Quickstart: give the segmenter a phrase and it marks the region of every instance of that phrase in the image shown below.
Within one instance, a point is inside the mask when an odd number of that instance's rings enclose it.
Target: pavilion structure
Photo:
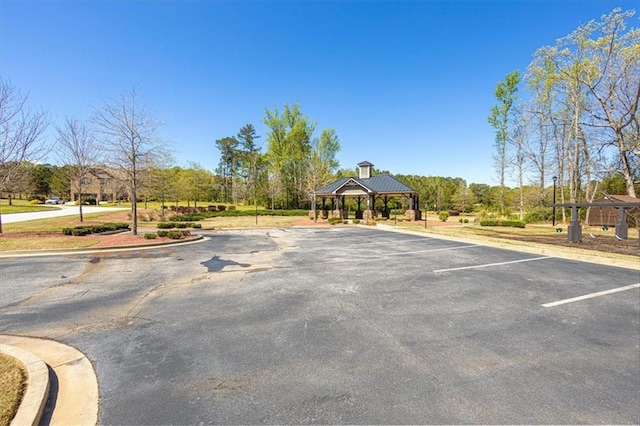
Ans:
[[[381,209],[382,217],[389,217],[390,208],[389,203],[393,198],[407,198],[409,208],[405,212],[405,217],[410,220],[421,220],[421,214],[419,207],[419,195],[417,191],[389,175],[372,175],[373,164],[365,161],[358,164],[359,172],[358,177],[348,177],[342,178],[316,191],[315,196],[321,199],[321,208],[323,212],[330,211],[330,216],[345,219],[347,218],[346,200],[350,198],[355,200],[358,205],[354,216],[358,219],[371,220],[377,216],[376,202]],[[390,206],[395,209],[400,206]]]

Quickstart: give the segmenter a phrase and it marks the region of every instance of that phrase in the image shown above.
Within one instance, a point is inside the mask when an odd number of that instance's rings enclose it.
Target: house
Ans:
[[[79,193],[79,181],[71,179],[71,201],[77,201],[81,196],[85,199],[94,199],[100,202],[112,202],[120,199],[127,198],[122,179],[117,178],[118,174],[116,170],[105,168],[107,167],[92,167],[82,181],[82,194]]]

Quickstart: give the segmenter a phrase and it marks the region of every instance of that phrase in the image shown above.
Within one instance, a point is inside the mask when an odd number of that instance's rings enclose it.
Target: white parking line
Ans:
[[[531,261],[542,260],[552,258],[548,256],[541,257],[522,259],[520,260],[503,262],[487,264],[467,266],[463,267],[452,268],[436,270],[432,271],[435,273],[440,273],[445,272],[462,270],[471,269],[486,268],[484,267],[500,266],[510,264],[526,262]]]
[[[553,302],[548,303],[541,305],[544,307],[552,307],[560,305],[574,302],[606,295],[636,288],[640,288],[640,283],[635,284],[603,291],[593,293],[585,295]]]

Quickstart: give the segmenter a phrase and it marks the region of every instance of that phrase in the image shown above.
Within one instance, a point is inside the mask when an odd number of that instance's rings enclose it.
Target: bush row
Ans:
[[[223,211],[209,211],[198,213],[194,213],[169,216],[169,221],[176,222],[191,222],[203,220],[207,218],[220,217],[229,217],[252,216],[256,216],[256,210],[225,210]],[[308,212],[305,210],[258,210],[257,215],[262,216],[306,216]]]
[[[78,226],[71,228],[63,228],[61,232],[65,235],[82,236],[90,234],[119,231],[122,230],[129,230],[129,223],[105,223],[100,225],[92,225]]]
[[[525,228],[525,222],[518,220],[505,220],[492,219],[488,220],[484,220],[480,221],[480,226],[503,226],[508,227]]]
[[[157,224],[157,228],[160,229],[166,229],[181,228],[179,229],[188,228],[202,228],[202,225],[198,223],[188,222],[170,223],[172,222],[161,222]]]
[[[182,238],[191,234],[189,230],[158,230],[156,234],[159,237],[166,237],[172,239],[178,239]]]

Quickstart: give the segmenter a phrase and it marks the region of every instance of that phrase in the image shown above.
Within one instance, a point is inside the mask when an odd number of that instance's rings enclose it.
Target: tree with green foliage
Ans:
[[[28,190],[32,195],[48,197],[50,195],[51,189],[50,183],[52,178],[52,171],[50,165],[38,164],[29,164],[27,167],[28,170],[29,182]]]
[[[324,129],[321,134],[320,138],[315,138],[312,143],[312,147],[308,164],[306,179],[307,189],[310,195],[314,220],[317,220],[316,203],[316,193],[318,189],[330,183],[333,179],[334,174],[339,166],[336,156],[340,149],[340,145],[338,137],[334,129]]]
[[[260,150],[255,140],[261,137],[257,135],[255,127],[249,123],[241,128],[236,138],[239,142],[241,153],[241,161],[242,175],[246,178],[247,182],[245,194],[245,200],[248,199],[248,193],[252,193],[254,206],[255,205],[257,209],[258,199],[258,186],[259,168],[262,164]]]
[[[508,160],[507,155],[507,149],[510,138],[510,124],[512,117],[513,109],[520,80],[520,74],[518,70],[508,73],[504,81],[499,82],[496,88],[495,93],[497,104],[492,107],[488,121],[495,131],[495,138],[496,160],[497,164],[501,190],[500,199],[500,207],[505,208],[505,198],[504,194],[506,169]]]
[[[231,199],[231,192],[234,179],[237,175],[240,162],[240,157],[238,149],[239,141],[234,137],[224,137],[224,138],[214,141],[220,152],[220,159],[217,172],[220,177],[220,180],[222,188],[222,201],[228,203]]]
[[[300,201],[304,198],[306,185],[305,181],[307,165],[311,148],[311,140],[316,124],[303,114],[298,103],[294,103],[291,107],[286,103],[281,113],[276,106],[273,111],[265,110],[264,123],[270,128],[267,136],[268,146],[266,154],[269,165],[271,178],[281,180],[279,187],[282,188],[283,193],[278,195],[284,198],[283,205],[287,208],[300,208]]]
[[[172,194],[176,192],[174,188],[174,180],[175,174],[172,167],[174,160],[172,156],[169,152],[164,152],[153,157],[147,166],[148,170],[148,180],[147,185],[150,197],[160,201],[161,205],[161,214],[164,219],[165,207],[165,202],[173,198]]]

